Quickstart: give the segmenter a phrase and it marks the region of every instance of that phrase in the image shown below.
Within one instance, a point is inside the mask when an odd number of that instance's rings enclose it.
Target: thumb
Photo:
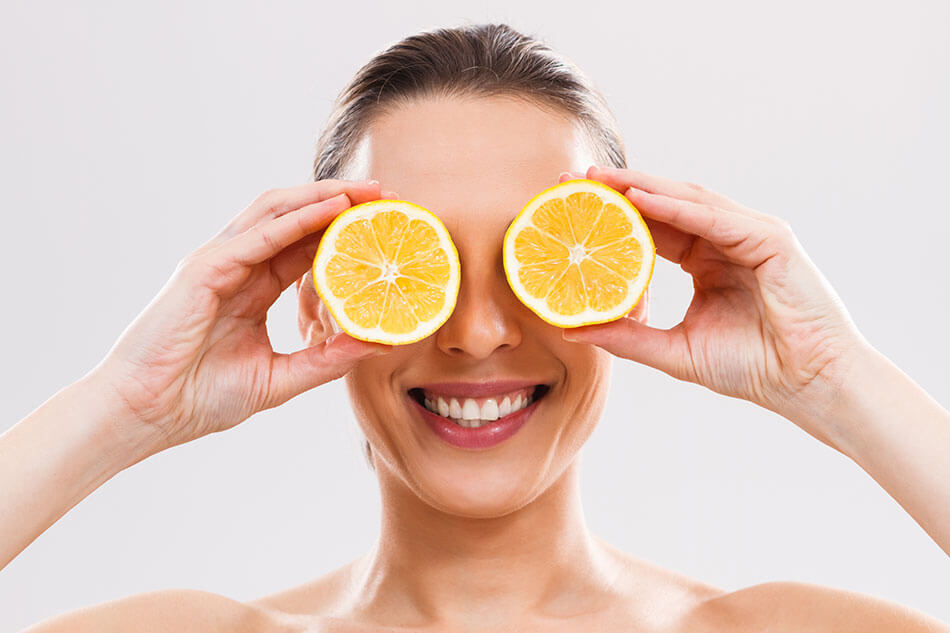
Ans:
[[[617,356],[650,366],[679,379],[687,379],[688,355],[686,342],[679,325],[667,330],[650,327],[628,316],[611,322],[562,330],[562,339],[572,342],[594,344]]]
[[[361,341],[341,332],[329,337],[318,344],[290,354],[275,353],[272,364],[271,377],[271,388],[265,408],[277,406],[302,393],[346,374],[358,361],[390,351],[393,346]]]

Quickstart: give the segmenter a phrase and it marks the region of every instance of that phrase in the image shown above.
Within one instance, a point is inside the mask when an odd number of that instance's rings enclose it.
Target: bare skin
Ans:
[[[950,631],[950,627],[921,613],[872,596],[801,583],[774,582],[729,592],[669,571],[615,549],[587,530],[581,507],[578,452],[602,415],[612,356],[624,358],[770,409],[855,461],[891,494],[946,551],[950,552],[950,467],[943,457],[950,448],[950,415],[860,335],[833,291],[782,221],[700,187],[630,170],[592,168],[594,154],[572,121],[528,102],[502,98],[453,98],[404,104],[373,123],[346,179],[267,192],[181,265],[164,289],[85,379],[59,392],[0,438],[0,479],[15,483],[0,490],[0,564],[6,563],[87,494],[120,471],[160,451],[233,425],[344,374],[358,423],[371,444],[383,502],[379,540],[364,556],[309,583],[246,603],[195,590],[137,595],[54,618],[29,629],[32,633],[136,631],[736,631]],[[549,185],[577,175],[599,180],[626,194],[646,218],[661,256],[678,263],[694,280],[696,295],[681,325],[666,331],[647,326],[648,297],[621,321],[565,331],[542,322],[513,297],[500,264],[503,230],[528,198]],[[350,204],[396,195],[427,207],[443,219],[459,250],[463,274],[459,300],[449,321],[428,339],[397,348],[359,342],[340,333],[305,277],[323,227]],[[407,389],[434,380],[478,381],[497,377],[538,379],[551,386],[527,425],[507,441],[486,451],[462,451],[437,439],[407,404]],[[265,313],[284,288],[297,282],[300,330],[308,347],[292,355],[273,354],[266,336]],[[45,454],[49,462],[38,465],[21,456]]]

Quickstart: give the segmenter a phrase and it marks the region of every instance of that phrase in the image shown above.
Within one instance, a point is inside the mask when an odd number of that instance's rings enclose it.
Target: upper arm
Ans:
[[[757,630],[834,632],[839,633],[950,633],[950,625],[910,607],[862,593],[800,582],[768,582],[726,594],[708,601],[701,610],[704,615],[723,627],[750,628]]]
[[[72,611],[43,621],[23,631],[22,633],[146,633],[200,631],[206,633],[221,631],[235,632],[261,630],[266,617],[264,612],[217,594],[195,590],[168,590],[135,595],[109,602]]]

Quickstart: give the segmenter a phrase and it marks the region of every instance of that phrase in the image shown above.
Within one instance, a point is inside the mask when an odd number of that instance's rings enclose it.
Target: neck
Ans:
[[[380,538],[354,569],[354,589],[364,616],[392,623],[395,617],[407,626],[422,626],[435,622],[457,626],[507,624],[535,616],[566,617],[595,609],[615,571],[585,524],[580,496],[578,456],[554,484],[525,506],[502,517],[481,519],[445,514],[422,501],[377,460],[383,502]]]

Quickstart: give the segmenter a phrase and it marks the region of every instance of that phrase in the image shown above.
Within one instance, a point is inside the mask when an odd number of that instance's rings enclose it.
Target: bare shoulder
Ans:
[[[347,596],[354,588],[357,582],[357,568],[361,563],[361,559],[356,559],[317,578],[303,584],[270,594],[249,602],[249,605],[269,613],[277,613],[289,616],[319,616],[337,612],[342,608]]]
[[[596,537],[602,550],[619,572],[612,584],[614,595],[613,606],[609,613],[609,620],[615,622],[624,622],[628,627],[662,631],[694,630],[682,626],[701,605],[727,593],[722,589],[649,561],[634,556]]]
[[[627,623],[648,624],[651,630],[697,633],[741,632],[798,633],[853,633],[950,633],[950,625],[910,607],[859,592],[800,582],[775,581],[756,585],[734,591],[728,591],[632,556],[601,541],[606,550],[622,562],[625,569],[624,578],[618,583]]]
[[[950,626],[931,616],[906,606],[877,597],[852,591],[800,582],[776,581],[756,585],[713,597],[701,603],[690,615],[691,630],[708,631],[730,630],[757,631],[833,632],[877,633],[894,632],[919,633],[950,633]]]
[[[287,630],[267,609],[239,602],[214,593],[197,590],[166,590],[139,594],[84,608],[45,620],[27,629],[22,633],[156,633],[174,630],[183,633],[191,631],[207,633],[224,632],[282,632]]]

